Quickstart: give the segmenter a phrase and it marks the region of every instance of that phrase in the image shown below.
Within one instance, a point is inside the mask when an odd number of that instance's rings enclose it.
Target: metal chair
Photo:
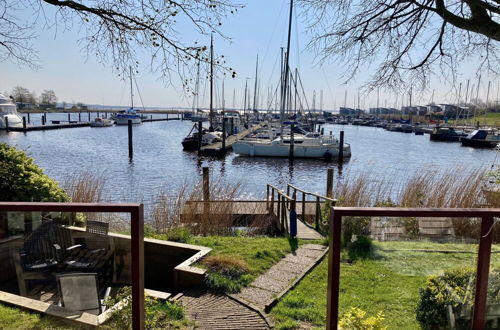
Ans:
[[[61,306],[74,311],[79,311],[97,315],[101,314],[105,309],[104,301],[109,294],[111,288],[107,288],[102,301],[99,296],[98,276],[94,273],[74,273],[72,274],[64,274],[56,276],[60,299],[60,304]]]

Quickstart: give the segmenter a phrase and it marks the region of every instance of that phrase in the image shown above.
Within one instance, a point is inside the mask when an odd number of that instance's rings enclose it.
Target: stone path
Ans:
[[[219,295],[197,290],[190,290],[182,295],[178,300],[186,307],[189,317],[197,322],[197,329],[269,329],[271,328],[262,314],[223,294]]]
[[[317,231],[313,228],[307,225],[302,221],[298,218],[297,219],[297,238],[299,238],[305,240],[319,240],[324,238],[324,236],[322,235]],[[290,228],[290,224],[288,224],[288,228]]]
[[[239,293],[231,296],[259,310],[269,311],[272,306],[287,292],[297,284],[327,253],[327,247],[316,244],[304,244],[294,252],[289,254],[250,284],[250,286],[244,289]]]

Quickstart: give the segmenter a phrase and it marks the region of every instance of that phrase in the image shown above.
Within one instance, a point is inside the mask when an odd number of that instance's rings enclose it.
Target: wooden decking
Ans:
[[[223,154],[227,150],[232,149],[232,145],[239,140],[244,138],[250,134],[261,128],[268,123],[264,122],[238,133],[234,135],[228,136],[225,143],[226,145],[226,150],[222,150],[222,142],[218,142],[214,144],[204,146],[197,152],[201,155],[210,156],[218,156]]]

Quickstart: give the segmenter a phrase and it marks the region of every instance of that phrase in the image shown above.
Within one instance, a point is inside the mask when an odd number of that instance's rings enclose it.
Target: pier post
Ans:
[[[202,146],[202,121],[199,121],[198,124],[198,150],[200,150]]]
[[[30,123],[30,113],[29,112],[27,113],[28,123]]]
[[[297,235],[297,222],[296,203],[296,190],[293,195],[292,199],[290,203],[290,225],[289,227],[290,235],[294,239]]]
[[[294,123],[291,124],[290,139],[290,145],[289,154],[289,158],[292,159],[294,158]]]
[[[333,183],[334,169],[332,168],[328,168],[327,171],[327,178],[326,195],[327,197],[332,198],[333,196]]]
[[[129,159],[132,160],[133,158],[133,142],[132,124],[132,120],[129,119],[128,122],[128,141]]]
[[[339,162],[342,162],[343,160],[343,154],[344,136],[344,131],[340,131],[339,144],[339,152],[338,154],[339,158]]]
[[[23,130],[26,131],[26,125],[27,127],[26,122],[26,117],[23,116],[22,120],[23,124]]]
[[[89,110],[88,112],[88,122],[92,121],[91,120],[91,114]]]
[[[321,130],[321,135],[324,135],[324,127],[322,127]]]
[[[210,211],[210,193],[209,172],[209,167],[204,167],[202,168],[203,174],[202,172],[203,177],[202,190],[204,203],[203,204],[203,220],[207,221]]]
[[[45,112],[42,116],[42,125],[45,125],[46,123],[46,114]]]
[[[150,115],[151,122],[153,119],[153,115]]]
[[[8,117],[4,117],[5,121],[5,128],[6,132],[9,132],[9,124]]]
[[[109,117],[107,115],[107,111],[103,112],[105,113],[105,118]]]
[[[167,122],[169,120],[169,116],[167,112],[166,116]]]
[[[79,112],[78,121],[81,122],[81,112]]]
[[[72,122],[71,121],[71,115],[72,114],[68,113],[68,123]]]
[[[230,120],[230,125],[231,131],[230,135],[233,135],[234,133],[234,118],[231,117]]]
[[[226,150],[226,122],[227,118],[225,118],[225,115],[223,111],[222,114],[222,153],[225,154]]]

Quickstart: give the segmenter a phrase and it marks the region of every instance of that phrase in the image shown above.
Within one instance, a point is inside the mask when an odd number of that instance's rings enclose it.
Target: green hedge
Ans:
[[[27,156],[25,152],[18,150],[3,143],[0,143],[0,201],[29,202],[67,202],[71,199],[62,188],[60,188],[57,182],[44,174],[42,169],[35,164],[32,158]]]

